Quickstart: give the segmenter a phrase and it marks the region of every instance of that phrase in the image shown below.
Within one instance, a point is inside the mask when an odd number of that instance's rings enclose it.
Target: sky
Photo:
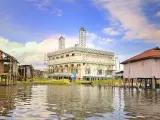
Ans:
[[[21,64],[32,64],[35,69],[44,69],[44,59],[47,53],[58,49],[58,39],[62,34],[65,38],[66,42],[66,47],[72,46],[78,42],[79,36],[79,28],[84,27],[87,31],[87,47],[99,49],[114,52],[117,58],[117,61],[120,62],[133,56],[144,51],[145,50],[160,46],[160,0],[0,0],[0,49],[16,57]]]

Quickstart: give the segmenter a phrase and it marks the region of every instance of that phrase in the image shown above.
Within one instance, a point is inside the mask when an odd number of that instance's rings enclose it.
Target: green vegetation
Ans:
[[[89,82],[87,81],[82,80],[84,81],[78,81],[80,80],[69,82],[70,81],[66,79],[62,80],[47,79],[43,78],[34,78],[33,81],[30,82],[30,80],[22,81],[23,82],[18,81],[18,84],[45,84],[60,85],[81,85],[81,82]],[[94,86],[99,85],[114,86],[121,86],[122,84],[122,80],[120,79],[109,79],[105,80],[98,80],[92,81],[92,85],[96,85]]]
[[[92,82],[93,85],[100,85],[113,86],[121,86],[122,84],[122,79],[108,79],[106,80],[97,80]]]
[[[47,79],[43,78],[42,80],[42,78],[36,79],[38,78],[34,78],[33,81],[30,82],[30,80],[22,81],[23,82],[18,81],[18,84],[47,84],[60,85],[69,85],[70,84],[68,80],[59,80]]]

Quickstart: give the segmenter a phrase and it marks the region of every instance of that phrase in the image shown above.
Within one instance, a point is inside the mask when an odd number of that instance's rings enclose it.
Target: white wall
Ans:
[[[139,78],[137,77],[144,78],[152,78],[154,75],[156,78],[160,78],[160,59],[146,59],[148,60],[143,60],[135,62],[129,64],[125,64],[124,67],[124,78]],[[130,67],[130,71],[129,69]]]
[[[54,59],[55,60],[50,60],[48,64],[51,65],[65,63],[78,61],[81,62],[92,62],[99,63],[110,64],[114,64],[113,57],[114,56],[102,55],[88,53],[72,52],[70,53],[66,53],[61,55],[53,56],[54,58],[58,57],[62,57],[60,56],[64,55],[64,58]],[[75,56],[72,56],[72,53],[75,53]],[[66,57],[67,54],[71,55],[68,57]]]

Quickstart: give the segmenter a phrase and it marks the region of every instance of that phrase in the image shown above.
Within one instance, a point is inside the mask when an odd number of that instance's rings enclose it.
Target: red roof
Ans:
[[[131,58],[122,62],[121,64],[126,64],[130,62],[135,62],[141,60],[155,58],[159,58],[160,60],[160,48],[158,47],[155,48],[147,50],[142,53]]]

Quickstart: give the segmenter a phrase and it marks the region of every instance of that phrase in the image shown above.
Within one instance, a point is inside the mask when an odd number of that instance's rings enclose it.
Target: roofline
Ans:
[[[147,57],[141,58],[134,60],[127,61],[127,60],[120,63],[121,64],[126,64],[135,62],[143,60],[152,59],[160,59],[160,56],[149,56]]]
[[[141,53],[139,53],[139,54],[132,57],[120,63],[121,64],[126,64],[130,62],[130,63],[133,62],[139,61],[142,60],[156,58],[157,60],[160,56],[149,56],[137,59],[133,60],[129,60],[135,57],[144,53],[145,52],[152,50],[160,50],[160,48],[158,47],[154,47],[154,48],[147,50],[146,50]]]
[[[59,55],[61,54],[70,52],[75,51],[81,51],[77,49],[79,48],[82,49],[84,49],[80,47],[70,47],[68,48],[67,48],[59,50],[58,50],[51,52],[48,53],[47,56]],[[109,52],[104,50],[100,50],[91,48],[84,48],[85,49],[98,50],[96,51],[106,52],[106,54],[101,53],[99,54],[105,55],[109,55],[114,56],[115,55],[114,52]],[[97,53],[95,52],[87,52],[86,50],[86,53]],[[62,52],[60,53],[57,52]],[[68,49],[70,49],[72,50],[70,50]],[[65,50],[66,50],[65,52],[64,50]],[[67,50],[69,50],[68,52]],[[51,55],[51,54],[52,54],[53,55]]]
[[[18,63],[19,63],[17,59],[9,54],[1,50],[0,51],[1,52],[7,55],[17,62]]]

